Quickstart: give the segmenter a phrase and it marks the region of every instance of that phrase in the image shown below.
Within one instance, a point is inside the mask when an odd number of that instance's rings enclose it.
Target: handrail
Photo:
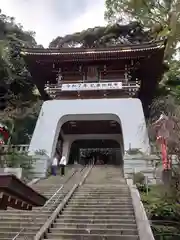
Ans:
[[[50,227],[54,221],[57,217],[60,212],[64,207],[69,200],[72,196],[78,187],[82,185],[86,179],[93,167],[93,165],[91,165],[88,169],[87,171],[79,182],[80,183],[75,184],[72,188],[67,194],[63,200],[57,207],[52,214],[47,220],[45,223],[39,230],[36,234],[34,238],[34,240],[40,240],[45,233],[46,235],[46,232]]]
[[[77,169],[73,171],[73,172],[64,183],[53,195],[54,196],[51,196],[42,208],[37,212],[42,212],[44,209],[55,196],[64,188],[66,183],[71,179],[78,170]],[[20,235],[22,233],[28,228],[26,227],[24,227],[15,235],[16,236],[12,238],[12,240],[16,240]],[[33,221],[33,225],[35,221],[36,222],[37,222],[36,219],[37,221],[37,216],[33,216],[30,221],[32,225],[32,219]],[[53,206],[50,207],[54,207],[55,206],[57,201],[55,201]],[[84,166],[81,170],[82,172],[82,169],[86,168]],[[59,201],[59,198],[58,199]]]

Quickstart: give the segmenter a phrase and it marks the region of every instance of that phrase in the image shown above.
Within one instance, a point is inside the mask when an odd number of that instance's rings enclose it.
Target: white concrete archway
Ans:
[[[149,145],[149,141],[147,133],[144,115],[141,103],[139,99],[121,99],[94,99],[72,100],[52,100],[44,102],[33,134],[29,149],[30,154],[34,154],[38,150],[45,150],[47,155],[52,158],[54,154],[59,133],[62,125],[65,121],[76,120],[114,120],[120,123],[122,128],[123,137],[124,143],[124,149],[128,150],[130,145],[133,148],[139,148],[143,152],[148,153],[150,149]]]

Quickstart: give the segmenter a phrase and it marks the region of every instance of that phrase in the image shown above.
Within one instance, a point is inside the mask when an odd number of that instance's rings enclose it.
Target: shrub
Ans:
[[[171,221],[169,220],[175,221],[180,219],[180,209],[179,204],[175,204],[159,201],[159,202],[151,204],[150,205],[148,208],[148,211],[151,219],[156,219],[167,220]]]
[[[27,179],[30,178],[31,180],[31,176],[33,165],[35,161],[32,157],[27,154],[29,153],[19,153],[14,151],[14,152],[5,156],[5,163],[6,167],[13,168],[22,168],[23,172],[23,178]]]
[[[132,155],[138,154],[142,154],[143,153],[139,150],[141,149],[135,148],[129,148],[126,152],[127,154]]]
[[[151,191],[150,187],[145,185],[146,184],[140,184],[138,183],[136,184],[138,191],[143,193],[147,192],[147,189],[149,193],[150,189]]]
[[[144,184],[145,178],[144,174],[140,172],[136,173],[134,173],[133,176],[133,180],[135,184]]]

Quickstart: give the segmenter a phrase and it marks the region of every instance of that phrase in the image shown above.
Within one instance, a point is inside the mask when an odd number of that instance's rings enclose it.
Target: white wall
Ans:
[[[52,100],[44,102],[33,134],[29,149],[29,151],[32,155],[36,150],[44,149],[49,157],[53,157],[55,150],[57,141],[61,126],[67,121],[72,120],[113,120],[117,121],[121,124],[122,128],[124,143],[124,149],[128,151],[130,143],[132,148],[140,148],[144,152],[149,152],[149,141],[147,133],[145,121],[143,112],[142,105],[139,99],[129,98],[124,99],[120,98],[121,99],[99,99],[67,100]]]

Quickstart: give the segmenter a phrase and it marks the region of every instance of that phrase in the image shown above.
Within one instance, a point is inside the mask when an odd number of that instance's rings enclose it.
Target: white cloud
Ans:
[[[39,44],[43,44],[46,48],[49,43],[53,38],[85,29],[91,27],[103,25],[105,24],[104,17],[104,0],[84,0],[86,3],[86,8],[83,8],[81,13],[81,5],[76,7],[71,7],[71,11],[75,10],[72,13],[72,18],[68,11],[65,19],[66,12],[61,13],[61,6],[60,4],[57,10],[57,5],[61,0],[1,0],[1,8],[2,12],[10,16],[15,17],[17,23],[21,23],[25,30],[30,30],[36,32],[36,39]],[[71,0],[77,2],[77,5],[80,0]],[[67,4],[66,9],[67,10],[70,5]],[[79,10],[77,14],[75,14],[75,11]],[[63,8],[62,11],[66,11]],[[68,3],[71,1],[69,0]]]

